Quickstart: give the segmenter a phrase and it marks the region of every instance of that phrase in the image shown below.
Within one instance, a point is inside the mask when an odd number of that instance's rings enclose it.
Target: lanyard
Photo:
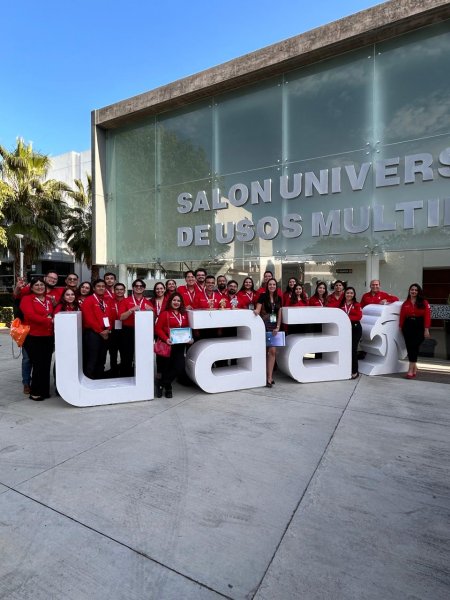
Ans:
[[[155,298],[155,303],[156,313],[158,317],[160,313],[163,305],[163,298],[162,298],[160,303],[158,303],[158,299],[160,298]]]
[[[93,294],[95,299],[97,300],[98,304],[103,313],[104,312],[106,311],[106,307],[104,302],[103,299],[99,299],[97,295],[95,294]]]
[[[174,318],[175,318],[178,323],[178,326],[181,327],[182,325],[182,317],[181,313],[179,316],[174,312],[172,311],[172,314]]]
[[[186,290],[189,296],[191,306],[194,301],[195,297],[195,288],[192,293],[186,286]]]
[[[253,300],[254,293],[252,292],[248,293],[250,292],[245,292],[247,297],[248,297],[249,301],[252,302]]]
[[[43,301],[42,302],[39,298],[35,297],[35,300],[41,304],[41,305],[48,314],[49,308],[49,304],[47,299],[46,299]]]
[[[344,304],[344,308],[346,313],[348,314],[346,315],[349,315],[353,308],[353,304],[347,305],[349,304]]]
[[[319,296],[318,301],[323,308],[324,305],[324,300],[322,300]]]
[[[203,290],[204,297],[205,297],[208,303],[208,305],[211,300],[214,302],[216,297],[215,294],[216,294],[213,290],[211,298],[208,296],[206,290]]]
[[[133,293],[132,296],[131,296],[134,303],[134,305],[139,307],[139,310],[141,310],[143,302],[144,302],[144,298],[140,298],[142,299],[138,302],[140,303],[136,302],[136,300]]]

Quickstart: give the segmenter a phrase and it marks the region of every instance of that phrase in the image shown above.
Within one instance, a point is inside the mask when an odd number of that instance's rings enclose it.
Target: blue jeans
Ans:
[[[29,386],[31,382],[31,375],[32,365],[28,354],[25,348],[22,346],[22,383],[24,386],[27,385]]]

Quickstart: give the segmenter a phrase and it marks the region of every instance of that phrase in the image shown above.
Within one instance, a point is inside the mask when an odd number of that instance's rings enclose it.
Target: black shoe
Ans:
[[[29,398],[30,399],[34,401],[42,401],[46,399],[45,397],[41,396],[36,396],[30,395]]]
[[[165,398],[173,398],[173,396],[172,389],[166,389],[165,392]]]
[[[268,388],[272,388],[273,383],[272,385],[272,383],[267,381],[266,386]]]
[[[162,398],[163,392],[162,386],[158,385],[156,385],[156,398]]]

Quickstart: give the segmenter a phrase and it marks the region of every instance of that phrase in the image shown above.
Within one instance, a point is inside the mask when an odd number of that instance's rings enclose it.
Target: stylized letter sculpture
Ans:
[[[120,378],[97,380],[91,380],[84,375],[82,369],[81,312],[56,314],[55,323],[55,347],[56,381],[58,392],[65,401],[75,406],[81,407],[131,402],[154,399],[153,312],[144,311],[136,313],[135,364],[135,377]]]
[[[229,337],[201,340],[195,343],[188,351],[186,361],[186,370],[190,378],[206,392],[213,393],[260,387],[265,384],[265,357],[266,353],[265,340],[265,328],[261,318],[254,315],[252,310],[237,310],[193,311],[188,311],[190,326],[194,329],[237,327],[237,337]],[[238,359],[238,365],[225,368],[212,370],[213,363],[220,360],[234,359]]]
[[[283,322],[287,324],[322,324],[322,334],[293,334],[286,337],[286,347],[279,349],[277,361],[279,368],[294,379],[302,383],[349,379],[351,374],[351,327],[349,318],[344,311],[334,308],[286,308],[282,309]],[[304,356],[309,353],[323,353],[322,360],[305,360]]]
[[[403,360],[407,354],[403,336],[399,326],[399,318],[402,302],[398,301],[391,304],[383,305],[370,304],[363,308],[362,328],[363,332],[360,348],[367,353],[365,359],[359,361],[359,371],[367,375],[380,375],[407,371],[408,367],[407,362]]]

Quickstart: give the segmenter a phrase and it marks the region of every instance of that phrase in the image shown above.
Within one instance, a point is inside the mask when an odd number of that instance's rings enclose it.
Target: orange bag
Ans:
[[[22,346],[30,330],[30,325],[24,325],[18,317],[12,321],[10,329],[10,334],[19,347],[23,347]]]

